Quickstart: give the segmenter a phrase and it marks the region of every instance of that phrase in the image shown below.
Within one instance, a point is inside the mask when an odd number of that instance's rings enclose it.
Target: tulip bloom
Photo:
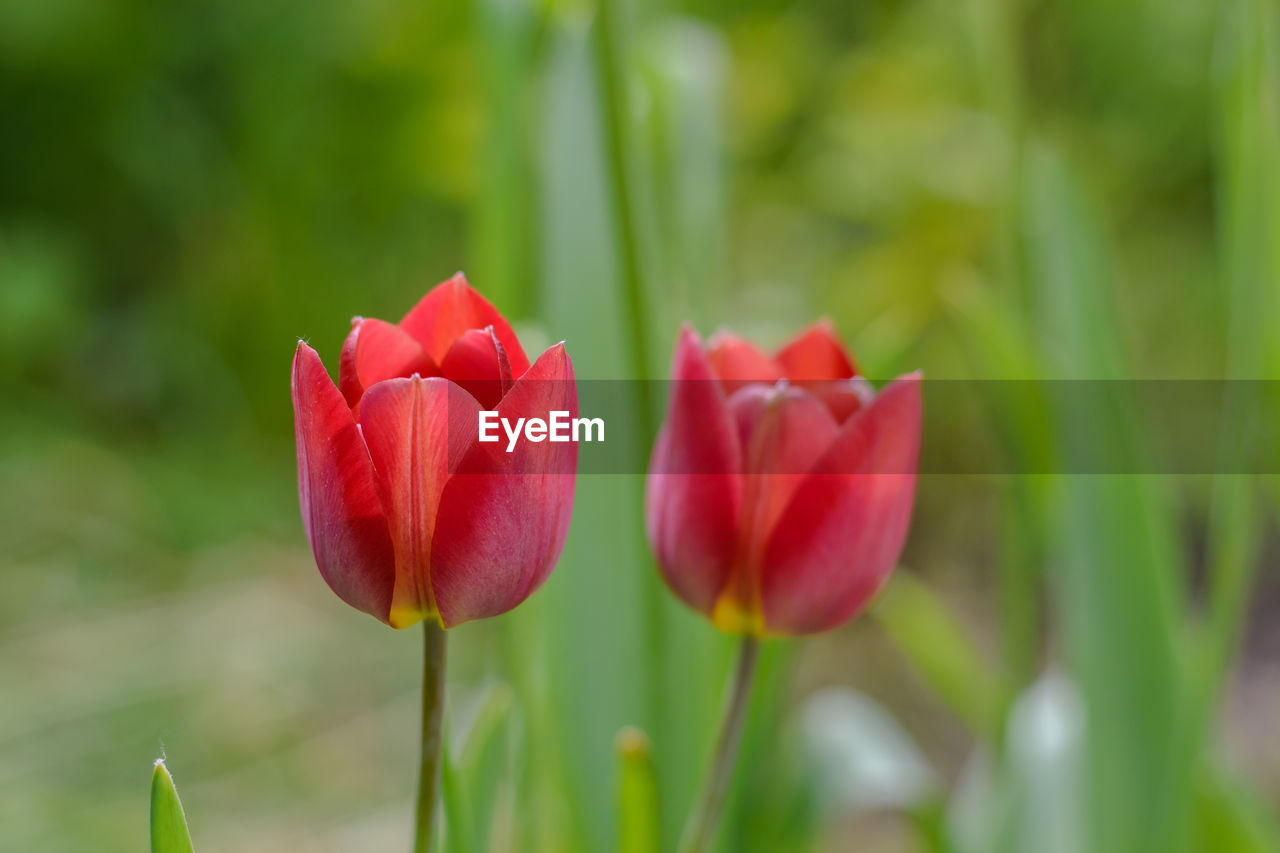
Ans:
[[[772,355],[729,333],[716,334],[705,347],[694,331],[683,328],[675,351],[669,409],[651,460],[645,507],[649,539],[666,582],[679,597],[725,631],[750,635],[814,633],[840,625],[861,610],[886,581],[904,545],[914,496],[921,416],[920,374],[900,377],[877,394],[858,374],[851,356],[828,323],[808,327]]]
[[[446,627],[502,613],[518,605],[547,578],[563,546],[571,513],[576,465],[575,443],[522,443],[513,453],[477,440],[478,413],[488,408],[507,418],[546,417],[552,411],[578,412],[572,365],[562,343],[549,348],[531,365],[507,320],[459,275],[432,289],[398,324],[356,317],[342,350],[336,387],[313,348],[299,341],[293,364],[292,378],[301,507],[306,530],[321,575],[342,600],[398,629],[429,618]]]

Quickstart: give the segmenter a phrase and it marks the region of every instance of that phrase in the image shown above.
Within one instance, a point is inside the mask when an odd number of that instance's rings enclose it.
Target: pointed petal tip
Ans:
[[[440,283],[437,287],[451,286],[457,289],[475,290],[475,289],[469,282],[463,271],[457,270],[454,274],[444,281]]]
[[[909,373],[898,376],[882,389],[877,396],[884,394],[895,388],[902,389],[902,393],[910,392],[918,398],[920,396],[923,382],[923,371],[918,369]]]
[[[323,363],[317,352],[303,339],[299,339],[295,349],[295,353],[292,363],[292,373],[295,384],[300,371],[305,368],[313,368],[317,366],[324,371]]]
[[[685,380],[714,380],[716,376],[709,360],[706,347],[697,332],[686,325],[681,331],[673,354],[671,370],[671,379],[676,381]]]
[[[798,330],[775,350],[774,357],[789,377],[799,381],[820,381],[850,378],[859,373],[858,366],[851,350],[841,335],[831,318],[824,316]]]
[[[559,374],[568,374],[568,378],[572,378],[573,368],[564,340],[548,347],[543,353],[536,358],[530,370],[537,368],[540,372],[544,371]]]
[[[675,351],[677,360],[692,349],[700,352],[705,352],[702,338],[696,330],[689,323],[682,323],[677,336]]]
[[[429,356],[438,363],[444,358],[449,348],[457,338],[470,329],[481,329],[491,325],[506,351],[514,376],[519,377],[529,368],[529,360],[509,322],[485,296],[469,284],[464,274],[460,271],[452,277],[434,286],[404,315],[399,324],[410,336],[417,339]]]
[[[712,348],[726,341],[733,341],[740,340],[740,337],[725,325],[718,325],[707,338],[706,342],[707,348]]]

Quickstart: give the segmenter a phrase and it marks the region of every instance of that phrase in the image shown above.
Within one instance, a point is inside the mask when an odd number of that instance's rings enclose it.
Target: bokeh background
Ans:
[[[554,2],[0,0],[0,848],[26,851],[143,850],[151,760],[167,751],[200,851],[339,851],[408,848],[420,643],[342,605],[318,579],[298,521],[288,371],[296,339],[307,338],[333,366],[352,314],[398,318],[428,287],[459,269],[513,319],[532,350],[563,337],[583,379],[661,378],[678,322],[731,327],[772,344],[821,313],[832,317],[875,380],[919,367],[932,379],[1203,379],[1280,377],[1280,12],[1272,0],[969,0]],[[1123,403],[1064,411],[1000,393],[980,402],[992,470],[1033,469],[1027,476],[923,476],[905,565],[867,618],[822,638],[769,644],[721,848],[726,851],[1141,853],[1278,850],[1280,649],[1275,477],[1069,476],[1074,434],[1087,427],[1124,459],[1162,429]],[[451,633],[450,809],[466,850],[579,851],[670,849],[705,763],[732,645],[662,590],[643,542],[638,475],[584,475],[566,557],[544,589],[512,615]],[[644,775],[621,774],[614,737],[628,723],[647,732],[656,782],[657,838],[620,827],[619,790],[644,809]],[[642,453],[664,401],[635,385],[636,447]],[[964,431],[929,439],[956,458],[974,452]]]

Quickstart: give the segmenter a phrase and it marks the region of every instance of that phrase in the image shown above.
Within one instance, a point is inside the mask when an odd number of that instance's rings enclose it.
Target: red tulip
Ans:
[[[705,346],[694,331],[683,328],[675,351],[669,409],[651,460],[646,500],[648,536],[667,584],[682,599],[725,631],[758,635],[812,633],[837,626],[858,613],[884,584],[898,559],[907,533],[914,495],[921,420],[920,374],[901,377],[877,393],[860,377],[848,351],[829,324],[819,323],[804,330],[771,356],[742,338],[720,332]]]
[[[313,349],[300,341],[293,362],[292,383],[302,516],[322,578],[344,601],[399,629],[423,619],[438,619],[445,627],[505,612],[522,602],[547,578],[562,549],[570,518],[576,467],[576,444],[522,442],[510,454],[502,444],[478,443],[478,412],[495,409],[501,417],[547,417],[550,411],[578,412],[572,366],[562,343],[549,348],[531,365],[506,319],[459,275],[432,289],[398,324],[356,317],[342,351],[336,387]]]

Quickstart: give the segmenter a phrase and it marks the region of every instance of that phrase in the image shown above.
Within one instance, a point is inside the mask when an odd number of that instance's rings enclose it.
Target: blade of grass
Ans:
[[[972,287],[947,293],[947,300],[957,320],[958,336],[971,360],[975,376],[1011,380],[1018,393],[1007,393],[1004,382],[977,383],[978,389],[989,390],[985,402],[992,414],[990,426],[1014,471],[1041,472],[1050,470],[1053,451],[1047,429],[1049,405],[1043,395],[1030,393],[1041,374],[1038,354],[1012,306],[996,301],[984,288]],[[1003,678],[1012,690],[1022,689],[1034,682],[1041,659],[1043,612],[1042,600],[1046,486],[1045,476],[1027,474],[991,479],[1004,496],[1004,541],[998,570]]]
[[[724,93],[728,66],[728,48],[722,35],[712,28],[691,19],[669,17],[659,22],[643,45],[640,57],[648,104],[641,140],[648,142],[650,173],[644,176],[652,198],[662,281],[672,312],[653,311],[653,316],[660,321],[655,340],[663,353],[681,322],[692,322],[705,329],[722,317],[725,258],[725,166],[723,152]]]
[[[150,800],[150,832],[152,853],[192,853],[193,848],[184,812],[172,778],[163,759],[159,759],[155,762],[152,780]]]
[[[639,729],[628,727],[619,732],[615,745],[619,760],[619,839],[618,850],[622,853],[656,853],[660,849],[658,815],[658,800],[651,745],[647,736]]]
[[[627,322],[631,377],[640,380],[651,378],[653,368],[649,350],[649,308],[644,275],[636,200],[632,185],[631,125],[628,92],[630,62],[628,47],[622,36],[627,30],[619,19],[623,10],[617,0],[599,0],[593,34],[608,184],[607,189]],[[655,409],[648,386],[643,386],[637,391],[638,417],[640,423],[653,427]]]
[[[448,849],[471,850],[476,849],[471,831],[473,821],[468,806],[465,787],[457,766],[450,749],[446,748],[441,753],[441,800],[445,821],[444,830],[444,847]],[[445,741],[447,745],[451,738],[446,723]]]
[[[637,196],[633,188],[633,122],[628,94],[631,76],[631,50],[625,35],[631,30],[621,21],[626,11],[617,0],[599,0],[592,31],[606,175],[605,188],[609,203],[624,320],[621,331],[629,345],[627,374],[633,381],[637,446],[637,459],[646,458],[650,448],[651,432],[657,428],[656,407],[649,379],[654,375],[650,349],[649,297],[642,254]],[[644,583],[640,603],[647,628],[648,654],[644,658],[648,723],[660,738],[667,728],[661,720],[663,710],[659,695],[663,680],[662,665],[667,656],[667,635],[663,615],[662,590],[655,583]]]
[[[1052,507],[1052,563],[1068,660],[1088,706],[1087,771],[1090,816],[1089,849],[1103,853],[1138,853],[1159,850],[1157,823],[1187,809],[1187,780],[1170,774],[1170,753],[1174,740],[1180,652],[1173,629],[1182,605],[1177,583],[1185,576],[1164,495],[1149,478],[1133,476],[1067,476],[1057,477]],[[1098,216],[1079,189],[1079,179],[1056,152],[1040,147],[1027,158],[1026,236],[1040,336],[1049,363],[1059,376],[1103,381],[1124,376],[1119,330],[1109,290],[1113,285]],[[1143,429],[1128,402],[1116,393],[1086,393],[1084,406],[1071,399],[1055,400],[1055,421],[1065,471],[1082,470],[1100,460],[1123,461],[1139,458]],[[1090,390],[1113,390],[1103,384]]]
[[[472,212],[471,244],[468,248],[468,273],[508,316],[525,317],[534,305],[534,293],[529,286],[533,273],[533,199],[529,163],[532,131],[529,107],[534,51],[535,20],[533,6],[525,0],[481,0],[474,7],[477,46],[481,51],[482,96],[487,123],[482,146],[479,186]]]
[[[644,604],[660,595],[642,536],[641,476],[592,474],[578,477],[573,523],[560,565],[542,593],[548,635],[549,695],[561,698],[551,710],[565,790],[563,800],[572,804],[573,836],[560,849],[604,850],[616,844],[613,739],[620,727],[637,722],[658,737],[653,721],[663,694],[655,682],[658,654],[652,646],[660,634]],[[584,21],[566,16],[556,21],[549,45],[549,66],[542,106],[541,301],[548,325],[566,338],[579,380],[612,380],[635,375],[627,305],[614,252],[617,242],[593,60]],[[644,471],[646,425],[611,420],[609,442],[633,454],[627,470]],[[629,399],[629,411],[641,411],[641,402]],[[585,408],[589,385],[580,388]]]
[[[963,626],[931,590],[905,570],[899,568],[885,593],[870,614],[886,631],[897,646],[927,682],[975,736],[993,745],[999,741],[1004,713],[1008,703],[1007,691],[1001,679],[983,659]]]
[[[1255,0],[1224,3],[1220,11],[1216,70],[1217,120],[1216,149],[1221,277],[1227,291],[1226,379],[1218,460],[1222,471],[1239,471],[1243,444],[1237,436],[1256,418],[1263,415],[1246,380],[1268,375],[1267,341],[1277,333],[1275,283],[1280,277],[1280,200],[1280,171],[1274,155],[1280,148],[1280,120],[1277,108],[1275,9]],[[1174,755],[1178,774],[1208,777],[1213,773],[1203,756],[1249,602],[1248,595],[1261,554],[1263,520],[1259,484],[1253,477],[1221,474],[1213,479],[1207,539],[1207,609],[1195,669],[1187,683],[1178,748]],[[1198,817],[1214,816],[1221,821],[1236,816],[1232,810],[1206,811],[1203,795]],[[1185,824],[1185,820],[1168,831],[1171,841]]]
[[[621,53],[633,55],[631,80],[647,108],[628,125],[630,170],[636,177],[631,203],[636,206],[649,315],[650,354],[659,359],[671,350],[679,323],[692,321],[710,329],[724,296],[718,288],[723,271],[723,199],[722,101],[727,52],[721,36],[711,28],[683,18],[668,16],[643,21]],[[679,698],[654,707],[654,761],[662,776],[660,791],[664,850],[674,847],[702,771],[700,759],[715,733],[721,682],[731,651],[705,620],[678,604],[660,584],[652,584],[662,645],[651,652],[660,695]],[[647,455],[652,435],[646,435],[642,452]]]
[[[1025,264],[1020,240],[1027,129],[1027,108],[1023,89],[1022,0],[975,0],[965,5],[969,15],[977,69],[986,104],[999,121],[1003,141],[1000,195],[996,200],[991,269],[999,300],[979,294],[976,314],[969,317],[976,326],[964,337],[979,350],[979,376],[1034,380],[1037,363],[1014,306],[1023,304]],[[1005,538],[998,574],[1003,661],[1006,679],[1017,688],[1029,685],[1036,676],[1043,609],[1040,597],[1042,582],[1044,481],[1034,477],[1017,477],[1007,483]],[[999,423],[1009,437],[1005,444],[1032,466],[1043,457],[1041,412],[995,400]],[[1025,470],[1048,470],[1029,466]]]
[[[1258,0],[1238,0],[1223,5],[1218,46],[1218,181],[1223,277],[1229,298],[1227,378],[1233,380],[1266,376],[1267,340],[1280,331],[1275,312],[1280,309],[1274,290],[1280,279],[1280,185],[1280,108],[1278,104],[1275,7]],[[1260,513],[1252,477],[1222,476],[1216,478],[1210,522],[1209,616],[1205,668],[1197,693],[1208,701],[1218,693],[1247,608],[1247,598],[1260,544]],[[1249,387],[1228,382],[1220,450],[1223,470],[1239,470],[1235,431],[1259,413],[1253,408]]]
[[[738,761],[739,770],[731,782],[728,807],[724,813],[718,850],[739,853],[772,853],[779,850],[812,850],[817,834],[814,805],[816,799],[808,769],[799,758],[804,753],[787,724],[786,713],[798,644],[786,641],[769,641],[762,644]]]
[[[506,684],[495,684],[488,687],[476,701],[467,718],[467,724],[458,741],[447,737],[443,758],[444,803],[451,850],[492,850],[496,829],[504,817],[501,813],[503,789],[513,781],[512,742],[514,725],[514,693]]]
[[[1194,813],[1194,850],[1211,850],[1215,853],[1276,853],[1280,848],[1280,829],[1266,806],[1250,790],[1212,774],[1207,774],[1198,787]]]

